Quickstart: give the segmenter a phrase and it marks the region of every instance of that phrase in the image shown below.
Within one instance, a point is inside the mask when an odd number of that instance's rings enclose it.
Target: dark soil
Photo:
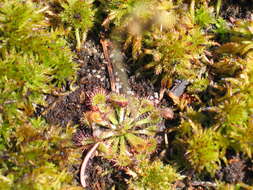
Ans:
[[[57,125],[65,126],[68,124],[75,124],[79,125],[81,130],[89,132],[86,127],[81,122],[82,114],[88,109],[85,105],[85,93],[93,90],[97,87],[102,87],[110,92],[111,89],[106,64],[101,45],[98,39],[91,36],[86,42],[81,51],[77,53],[77,58],[76,60],[80,67],[78,71],[76,83],[70,88],[72,88],[70,92],[64,91],[56,95],[48,95],[47,98],[48,106],[42,113],[48,122]],[[112,189],[115,184],[115,189],[126,189],[126,185],[124,180],[127,176],[123,170],[114,166],[111,162],[96,156],[88,163],[87,174],[87,181],[88,185],[87,189],[94,190]],[[141,97],[145,96],[158,102],[160,86],[154,86],[149,79],[141,77],[133,70],[123,63],[128,79],[127,80],[127,86],[131,88],[126,89],[123,84],[119,75],[120,74],[115,73],[118,90],[120,92],[126,92],[133,95]],[[249,183],[253,183],[253,163],[238,157],[232,157],[228,165],[223,167],[219,172],[219,179],[230,183],[234,183],[242,181]],[[240,1],[234,0],[227,0],[220,11],[222,17],[226,19],[249,18],[253,11],[253,1],[249,0]],[[212,189],[212,187],[204,187],[209,183],[201,182],[197,183],[192,181],[190,176],[189,181],[185,181],[179,185],[179,189],[189,189],[190,187],[193,189]],[[171,105],[171,101],[166,97],[159,103],[162,106],[167,106]],[[123,62],[128,62],[123,54]],[[185,174],[192,173],[188,171],[185,171]]]
[[[253,1],[251,0],[224,0],[223,3],[223,5],[220,12],[222,17],[226,19],[230,19],[231,18],[236,19],[240,18],[243,19],[250,19],[253,11]]]

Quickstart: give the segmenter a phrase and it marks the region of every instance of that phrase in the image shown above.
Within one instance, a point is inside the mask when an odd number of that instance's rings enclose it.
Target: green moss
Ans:
[[[214,17],[212,12],[211,11],[213,10],[207,7],[203,6],[201,7],[195,11],[195,20],[197,24],[204,28],[210,26],[210,25],[215,23],[216,21]]]
[[[160,161],[158,160],[151,162],[147,160],[142,160],[139,166],[136,170],[136,172],[137,176],[129,181],[129,190],[136,189],[142,190],[147,189],[154,190],[152,189],[162,190],[167,189],[171,190],[175,188],[173,188],[173,184],[177,181],[183,179],[183,178],[184,177],[177,173],[175,168],[174,168],[170,165],[165,165]]]
[[[226,144],[223,144],[222,136],[218,133],[213,131],[214,130],[206,130],[198,129],[187,141],[188,148],[186,154],[187,158],[191,164],[191,166],[199,172],[205,169],[213,176],[218,169],[219,169],[221,164],[220,159],[224,158],[225,156]]]
[[[68,47],[66,41],[60,36],[63,36],[62,31],[58,30],[54,30],[50,28],[49,24],[46,17],[39,11],[39,8],[43,8],[38,4],[32,3],[32,1],[21,2],[21,1],[12,0],[10,1],[5,1],[1,4],[0,23],[1,28],[0,31],[0,38],[3,43],[0,48],[0,55],[2,59],[8,58],[8,56],[16,56],[15,53],[32,56],[35,56],[36,62],[33,64],[43,64],[46,69],[44,70],[50,70],[51,80],[56,80],[56,83],[60,85],[60,84],[64,83],[66,79],[73,79],[75,72],[76,68],[76,64],[72,60],[73,55]]]
[[[93,26],[93,23],[95,11],[93,8],[92,1],[69,0],[68,0],[66,1],[62,1],[61,5],[63,9],[64,10],[60,13],[60,17],[62,21],[67,27],[71,27],[72,31],[74,31],[77,43],[76,47],[78,51],[79,49],[80,51],[82,43],[86,40],[87,33],[89,29]]]
[[[4,158],[0,160],[1,172],[1,177],[5,181],[0,185],[13,189],[60,189],[67,187],[73,186],[73,174],[68,171],[72,164],[76,163],[80,157],[80,152],[71,148],[72,144],[72,135],[76,129],[68,127],[65,129],[54,126],[47,126],[44,121],[40,119],[33,119],[28,122],[16,127],[16,131],[11,134],[12,140],[9,144],[9,147],[3,152],[1,152],[0,156]]]
[[[172,81],[179,79],[191,82],[182,97],[173,97],[176,121],[178,119],[178,123],[165,122],[166,130],[161,130],[162,117],[172,113],[166,108],[160,109],[150,100],[97,90],[85,97],[90,110],[85,112],[82,120],[93,132],[91,138],[84,135],[79,145],[86,146],[99,142],[98,154],[113,161],[132,177],[128,181],[129,189],[173,189],[173,185],[182,178],[172,166],[163,164],[160,160],[150,161],[150,154],[155,152],[157,142],[155,136],[159,132],[166,132],[165,146],[170,148],[165,157],[169,162],[175,158],[180,168],[187,172],[193,168],[199,178],[215,180],[215,172],[221,168],[222,163],[226,164],[226,149],[239,154],[245,159],[252,159],[253,129],[252,121],[253,109],[253,71],[252,20],[236,20],[230,28],[225,20],[213,16],[214,11],[207,1],[184,1],[126,0],[98,1],[64,0],[38,1],[2,0],[0,4],[0,149],[0,189],[70,189],[75,190],[80,188],[74,179],[75,173],[70,169],[72,165],[80,162],[81,151],[72,145],[72,135],[75,131],[75,126],[63,128],[48,125],[41,118],[34,118],[36,105],[46,105],[43,95],[60,87],[68,80],[74,81],[78,65],[72,61],[74,55],[69,48],[67,42],[77,41],[77,50],[81,50],[81,44],[85,41],[87,32],[97,26],[102,25],[108,33],[114,44],[122,50],[142,74],[148,70],[152,71],[151,77],[161,80],[161,86],[170,89]],[[217,189],[227,189],[252,188],[242,183],[234,185],[217,182]],[[209,39],[211,33],[220,42],[219,47],[208,48],[216,44]],[[221,4],[218,0],[216,10],[217,17]],[[101,16],[106,19],[101,23]],[[53,24],[52,19],[58,22]],[[153,154],[156,159],[158,154]]]

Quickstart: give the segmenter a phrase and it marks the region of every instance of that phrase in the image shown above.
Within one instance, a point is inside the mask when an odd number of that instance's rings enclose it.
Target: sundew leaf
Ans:
[[[118,153],[119,144],[120,142],[120,138],[118,137],[114,137],[116,138],[111,139],[112,145],[108,145],[111,147],[110,150],[110,154],[113,154],[111,155],[116,154]]]
[[[139,151],[144,149],[145,145],[146,145],[146,141],[142,138],[130,133],[129,133],[125,135],[125,139],[126,138],[128,143],[135,148],[135,150]]]
[[[158,131],[157,126],[148,126],[147,128],[143,129],[141,129],[133,131],[134,135],[135,134],[143,135],[152,136]]]
[[[126,139],[125,141],[125,136],[121,136],[120,139],[120,143],[119,152],[120,150],[119,154],[121,155],[125,155],[129,154],[127,148]]]

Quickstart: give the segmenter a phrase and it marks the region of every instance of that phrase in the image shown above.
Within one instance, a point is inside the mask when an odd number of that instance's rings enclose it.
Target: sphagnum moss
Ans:
[[[46,105],[43,97],[45,93],[50,93],[54,87],[59,87],[66,82],[66,80],[74,79],[76,68],[76,64],[72,60],[73,55],[64,38],[60,30],[51,28],[44,13],[45,9],[44,5],[34,1],[4,0],[0,2],[0,39],[1,43],[0,50],[0,158],[0,189],[52,189],[56,190],[71,187],[74,189],[79,189],[73,182],[73,174],[68,171],[70,165],[75,163],[80,157],[80,153],[76,150],[70,148],[72,145],[72,135],[75,129],[74,127],[61,128],[56,126],[50,126],[39,118],[34,118],[36,105]]]
[[[92,26],[93,26],[93,22],[95,13],[95,9],[93,8],[92,1],[69,0],[66,0],[68,1],[63,1],[60,3],[62,7],[64,10],[60,13],[60,17],[63,23],[67,25],[67,27],[71,27],[72,31],[74,31],[75,36],[76,40],[76,50],[80,50],[82,45],[85,41],[87,37],[87,33]]]
[[[146,159],[142,159],[144,160],[140,160],[140,164],[139,165],[136,169],[136,176],[132,178],[132,179],[128,181],[129,185],[129,190],[136,190],[134,189],[143,190],[147,189],[154,190],[162,190],[166,189],[168,190],[172,190],[174,189],[173,184],[177,182],[178,180],[182,180],[184,177],[176,172],[176,169],[171,166],[172,165],[167,165],[163,164],[160,160],[156,160],[152,162]]]
[[[178,98],[177,111],[181,122],[174,128],[165,131],[173,131],[172,143],[167,144],[172,150],[176,144],[183,148],[181,158],[187,162],[178,162],[180,168],[187,170],[192,167],[198,177],[216,179],[213,174],[226,162],[225,153],[228,149],[238,153],[244,159],[252,159],[252,111],[253,99],[252,84],[253,78],[252,65],[252,20],[235,20],[231,26],[225,20],[214,18],[207,1],[191,1],[190,7],[185,6],[186,1],[174,1],[134,0],[90,1],[65,0],[61,1],[35,1],[3,0],[0,4],[0,74],[0,137],[0,180],[0,189],[81,189],[75,185],[72,174],[68,171],[69,164],[78,162],[81,156],[78,149],[71,149],[71,138],[74,128],[63,128],[50,126],[40,119],[32,119],[36,104],[45,105],[42,95],[51,91],[55,86],[60,87],[68,80],[74,79],[77,66],[72,60],[73,55],[66,43],[76,38],[78,50],[91,27],[102,24],[108,32],[112,31],[110,37],[121,44],[123,50],[133,50],[130,58],[136,66],[144,60],[144,68],[151,69],[158,79],[162,79],[161,86],[169,88],[175,79],[189,80],[192,84],[186,92],[200,98],[196,101],[180,102],[184,98]],[[118,165],[127,165],[127,169],[137,173],[129,181],[129,188],[170,188],[175,181],[181,178],[170,165],[165,165],[158,160],[152,161],[148,160],[150,154],[155,148],[154,136],[159,128],[157,116],[161,115],[167,119],[171,119],[171,112],[165,109],[158,109],[148,100],[100,91],[100,96],[96,98],[96,93],[87,97],[91,100],[88,104],[90,110],[84,113],[83,121],[93,130],[93,137],[82,136],[80,145],[93,145],[94,151],[97,147],[99,155],[114,161]],[[211,44],[208,32],[213,33],[222,45],[214,51],[208,48]],[[241,183],[231,185],[217,182],[217,188],[237,188],[241,187],[251,189],[248,185]],[[48,20],[50,16],[63,23],[53,27]],[[49,7],[57,4],[59,9],[52,15]],[[217,1],[216,16],[218,15],[221,0]],[[107,18],[103,24],[99,22],[105,13]],[[145,162],[137,159],[138,156],[146,156]],[[212,111],[213,115],[207,123],[207,118]],[[151,148],[146,150],[143,145]],[[208,15],[204,19],[202,15]]]

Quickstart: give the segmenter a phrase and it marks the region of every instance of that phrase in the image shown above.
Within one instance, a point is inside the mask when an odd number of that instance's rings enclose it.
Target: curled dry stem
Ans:
[[[85,157],[82,163],[80,173],[80,178],[81,184],[83,187],[87,187],[86,186],[85,178],[86,179],[85,173],[88,162],[95,151],[99,145],[99,142],[97,142],[89,151]]]

